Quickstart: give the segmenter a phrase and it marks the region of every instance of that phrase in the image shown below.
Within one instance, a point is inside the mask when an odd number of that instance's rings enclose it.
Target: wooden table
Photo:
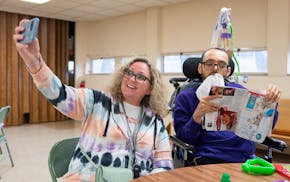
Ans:
[[[263,176],[261,175],[257,176],[248,174],[242,171],[241,167],[242,163],[228,163],[226,164],[218,164],[204,165],[188,167],[183,168],[179,168],[168,171],[150,175],[146,176],[140,177],[132,181],[133,182],[171,182],[181,182],[198,181],[198,182],[202,181],[211,182],[219,182],[223,173],[227,173],[231,175],[230,176],[231,182],[237,182],[235,181],[246,182],[260,182],[265,181],[274,182],[277,180],[282,180],[282,179],[286,180],[287,178],[283,176],[276,172],[274,174],[267,176]]]

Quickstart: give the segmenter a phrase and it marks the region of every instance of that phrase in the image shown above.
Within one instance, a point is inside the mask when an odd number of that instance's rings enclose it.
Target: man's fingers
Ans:
[[[202,109],[203,113],[212,112],[217,111],[219,109],[219,105],[215,103],[205,100],[202,99],[199,104],[200,104],[200,106]]]
[[[209,101],[219,98],[222,98],[222,95],[208,95],[210,96],[203,97],[202,100]]]
[[[279,99],[281,95],[281,91],[280,90],[276,85],[270,84],[269,84],[266,91],[266,100],[274,102],[277,102]]]

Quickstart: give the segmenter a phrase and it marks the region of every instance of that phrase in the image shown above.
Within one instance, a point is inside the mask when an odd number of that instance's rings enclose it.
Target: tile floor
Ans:
[[[77,121],[69,121],[53,122],[41,124],[27,124],[19,126],[7,127],[5,129],[7,137],[10,147],[15,165],[15,167],[11,168],[9,158],[6,158],[0,161],[0,170],[1,182],[51,182],[51,180],[48,168],[48,154],[53,144],[60,140],[65,138],[79,136],[81,131],[81,123]],[[274,162],[283,163],[290,163],[290,155],[284,155],[274,152]],[[266,153],[263,151],[258,151],[258,156],[262,156]],[[5,152],[5,147],[1,146],[4,154]]]
[[[12,155],[15,164],[16,165],[12,168],[8,157],[0,161],[0,170],[1,182],[51,182],[51,179],[48,168],[48,156],[50,149],[53,145],[53,144],[62,139],[70,137],[79,136],[81,131],[81,123],[77,121],[69,121],[53,122],[41,124],[27,124],[19,126],[7,127],[5,129],[6,134]],[[4,146],[1,146],[3,152],[6,152]]]

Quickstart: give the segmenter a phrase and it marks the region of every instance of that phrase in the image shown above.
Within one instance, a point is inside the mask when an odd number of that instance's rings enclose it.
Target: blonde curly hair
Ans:
[[[148,107],[149,106],[153,112],[161,116],[161,117],[165,117],[168,113],[168,108],[166,103],[166,99],[164,93],[164,86],[162,82],[161,76],[158,70],[152,66],[148,60],[143,58],[136,58],[119,68],[115,73],[112,81],[112,85],[107,89],[118,102],[122,102],[124,99],[124,97],[121,90],[121,85],[124,74],[124,70],[127,69],[133,64],[137,62],[142,62],[147,64],[151,77],[151,90],[150,95],[147,95],[142,99],[141,104]]]

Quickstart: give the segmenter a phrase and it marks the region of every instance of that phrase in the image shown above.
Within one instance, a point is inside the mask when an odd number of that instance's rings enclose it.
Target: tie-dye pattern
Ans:
[[[82,130],[79,143],[76,148],[72,159],[69,166],[69,172],[61,179],[65,181],[93,181],[94,177],[95,169],[82,154],[79,145],[81,144],[87,153],[97,165],[120,167],[128,167],[129,156],[130,152],[129,138],[127,130],[127,126],[121,112],[119,103],[114,101],[112,97],[102,92],[90,89],[78,89],[64,85],[61,82],[51,71],[45,64],[38,73],[32,75],[35,84],[42,93],[55,107],[58,110],[70,118],[83,121]],[[161,119],[154,120],[156,116],[150,108],[144,108],[145,112],[144,118],[136,139],[136,159],[141,168],[141,175],[146,175],[158,171],[173,169],[173,165],[171,155],[171,150],[166,130]],[[109,123],[106,137],[103,136],[108,118],[109,117]],[[155,150],[154,149],[154,130],[156,129],[156,133]],[[157,122],[156,126],[153,121]]]

